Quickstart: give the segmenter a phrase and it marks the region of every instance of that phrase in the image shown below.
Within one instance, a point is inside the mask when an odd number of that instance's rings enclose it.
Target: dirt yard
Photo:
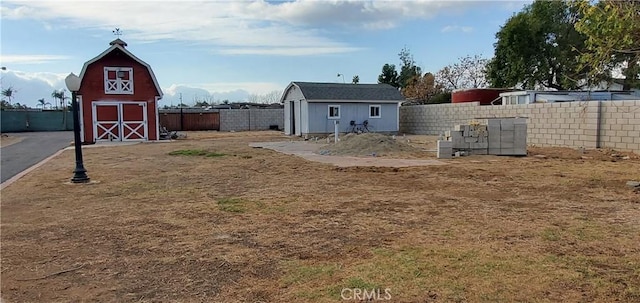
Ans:
[[[68,185],[74,163],[71,150],[1,191],[1,289],[3,302],[66,302],[70,301],[159,302],[354,302],[355,289],[379,291],[390,302],[587,302],[640,302],[640,196],[624,184],[629,180],[640,180],[640,160],[635,156],[608,150],[583,153],[569,149],[532,148],[532,152],[546,157],[505,157],[483,156],[445,160],[446,165],[399,168],[354,167],[341,168],[267,150],[248,147],[250,142],[287,140],[276,132],[210,133],[189,134],[189,140],[85,149],[85,165],[94,184]]]

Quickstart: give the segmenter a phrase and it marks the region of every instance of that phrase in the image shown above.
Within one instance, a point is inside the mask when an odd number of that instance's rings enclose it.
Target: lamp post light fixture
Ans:
[[[343,83],[343,84],[346,83],[344,78],[344,74],[339,73],[338,72],[337,77],[342,77]]]
[[[67,87],[72,94],[72,103],[74,127],[74,141],[76,165],[74,171],[74,175],[70,182],[75,183],[87,183],[91,180],[87,175],[83,163],[80,130],[80,121],[78,104],[77,99],[77,93],[80,88],[81,83],[81,79],[71,72],[65,79],[65,83]]]

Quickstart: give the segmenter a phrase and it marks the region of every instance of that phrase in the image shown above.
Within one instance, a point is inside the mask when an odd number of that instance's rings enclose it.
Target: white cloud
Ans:
[[[403,22],[415,19],[427,19],[442,13],[459,11],[478,4],[470,1],[448,1],[426,0],[401,1],[349,0],[333,0],[327,1],[299,0],[287,2],[267,2],[263,0],[242,1],[76,1],[44,1],[4,0],[0,12],[3,19],[34,19],[42,21],[49,26],[110,30],[123,25],[124,40],[155,41],[166,39],[199,42],[226,49],[221,53],[244,54],[290,55],[307,55],[352,52],[360,49],[332,37],[331,30],[360,29],[377,30],[393,28]]]
[[[448,1],[426,0],[399,1],[345,0],[319,1],[309,0],[300,0],[275,4],[262,1],[254,1],[247,5],[242,2],[235,2],[232,7],[234,12],[247,18],[258,18],[273,21],[284,20],[291,24],[309,26],[317,26],[324,27],[330,25],[340,25],[357,28],[382,29],[391,28],[408,19],[428,19],[444,12],[452,12],[462,10],[478,4],[471,1]]]
[[[472,32],[474,30],[473,27],[467,26],[450,25],[443,27],[441,30],[441,32],[446,33],[450,32],[459,31],[466,33]]]
[[[70,58],[69,56],[55,55],[0,55],[0,64],[4,65],[11,64],[38,64],[45,63],[53,61],[65,60]]]
[[[180,92],[180,90],[186,88],[198,90],[202,94],[206,93],[213,94],[238,90],[244,90],[249,93],[258,94],[264,94],[276,90],[283,90],[288,83],[283,84],[268,82],[217,82],[213,83],[205,83],[183,84],[173,84],[163,89],[164,94],[174,95]]]
[[[2,89],[5,89],[9,87],[13,88],[15,91],[13,102],[24,104],[35,107],[38,99],[44,98],[48,101],[52,101],[50,96],[53,91],[65,88],[64,79],[68,74],[62,74],[42,72],[35,72],[35,73],[10,70],[7,71],[2,71],[0,75],[1,79]]]
[[[65,87],[64,80],[68,74],[64,74],[45,72],[28,72],[9,70],[11,71],[2,71],[2,80],[3,86],[11,86],[13,82],[22,83],[26,83],[34,81],[37,82],[44,82],[53,89],[59,89]],[[28,84],[24,86],[28,88]]]
[[[256,94],[261,95],[269,93],[273,91],[283,91],[287,84],[282,84],[266,82],[221,82],[217,83],[176,84],[169,85],[169,87],[163,88],[164,96],[160,103],[163,105],[178,105],[181,95],[183,103],[190,105],[195,103],[197,99],[206,101],[213,100],[220,102],[227,99],[232,102],[241,101],[246,101],[250,94]]]
[[[192,104],[197,100],[211,100],[211,98],[217,101],[227,100],[232,101],[245,101],[250,94],[265,94],[275,91],[283,91],[287,83],[261,82],[217,82],[213,83],[173,84],[163,88],[164,95],[161,105],[178,104],[181,92],[184,104]],[[38,99],[43,98],[48,101],[52,101],[50,96],[53,90],[66,89],[64,81],[67,74],[52,73],[44,72],[27,72],[12,70],[0,71],[1,83],[2,89],[11,87],[16,91],[14,101],[35,107]]]

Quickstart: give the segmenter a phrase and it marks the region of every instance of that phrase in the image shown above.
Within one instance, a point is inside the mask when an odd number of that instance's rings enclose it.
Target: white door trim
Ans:
[[[138,102],[98,101],[92,101],[92,109],[93,131],[94,141],[108,141],[112,139],[108,135],[112,135],[116,141],[144,141],[148,140],[148,126],[147,103],[142,101]],[[137,105],[142,107],[143,115],[143,121],[123,121],[123,104],[130,105]],[[97,106],[116,106],[117,108],[118,117],[117,121],[97,121]],[[98,127],[105,132],[102,135],[98,137]],[[124,133],[125,128],[130,131],[125,137]],[[129,138],[133,135],[139,136],[141,138]],[[118,137],[113,131],[117,129],[118,131]],[[144,132],[141,135],[140,131]]]

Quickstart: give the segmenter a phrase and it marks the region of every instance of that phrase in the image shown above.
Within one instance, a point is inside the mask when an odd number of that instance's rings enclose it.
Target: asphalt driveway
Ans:
[[[17,133],[11,133],[11,136],[23,137],[23,141],[4,147],[0,148],[0,177],[2,183],[19,173],[46,158],[55,153],[59,150],[70,145],[73,140],[73,131],[60,131],[58,132],[39,132]],[[70,171],[73,169],[71,162]]]

